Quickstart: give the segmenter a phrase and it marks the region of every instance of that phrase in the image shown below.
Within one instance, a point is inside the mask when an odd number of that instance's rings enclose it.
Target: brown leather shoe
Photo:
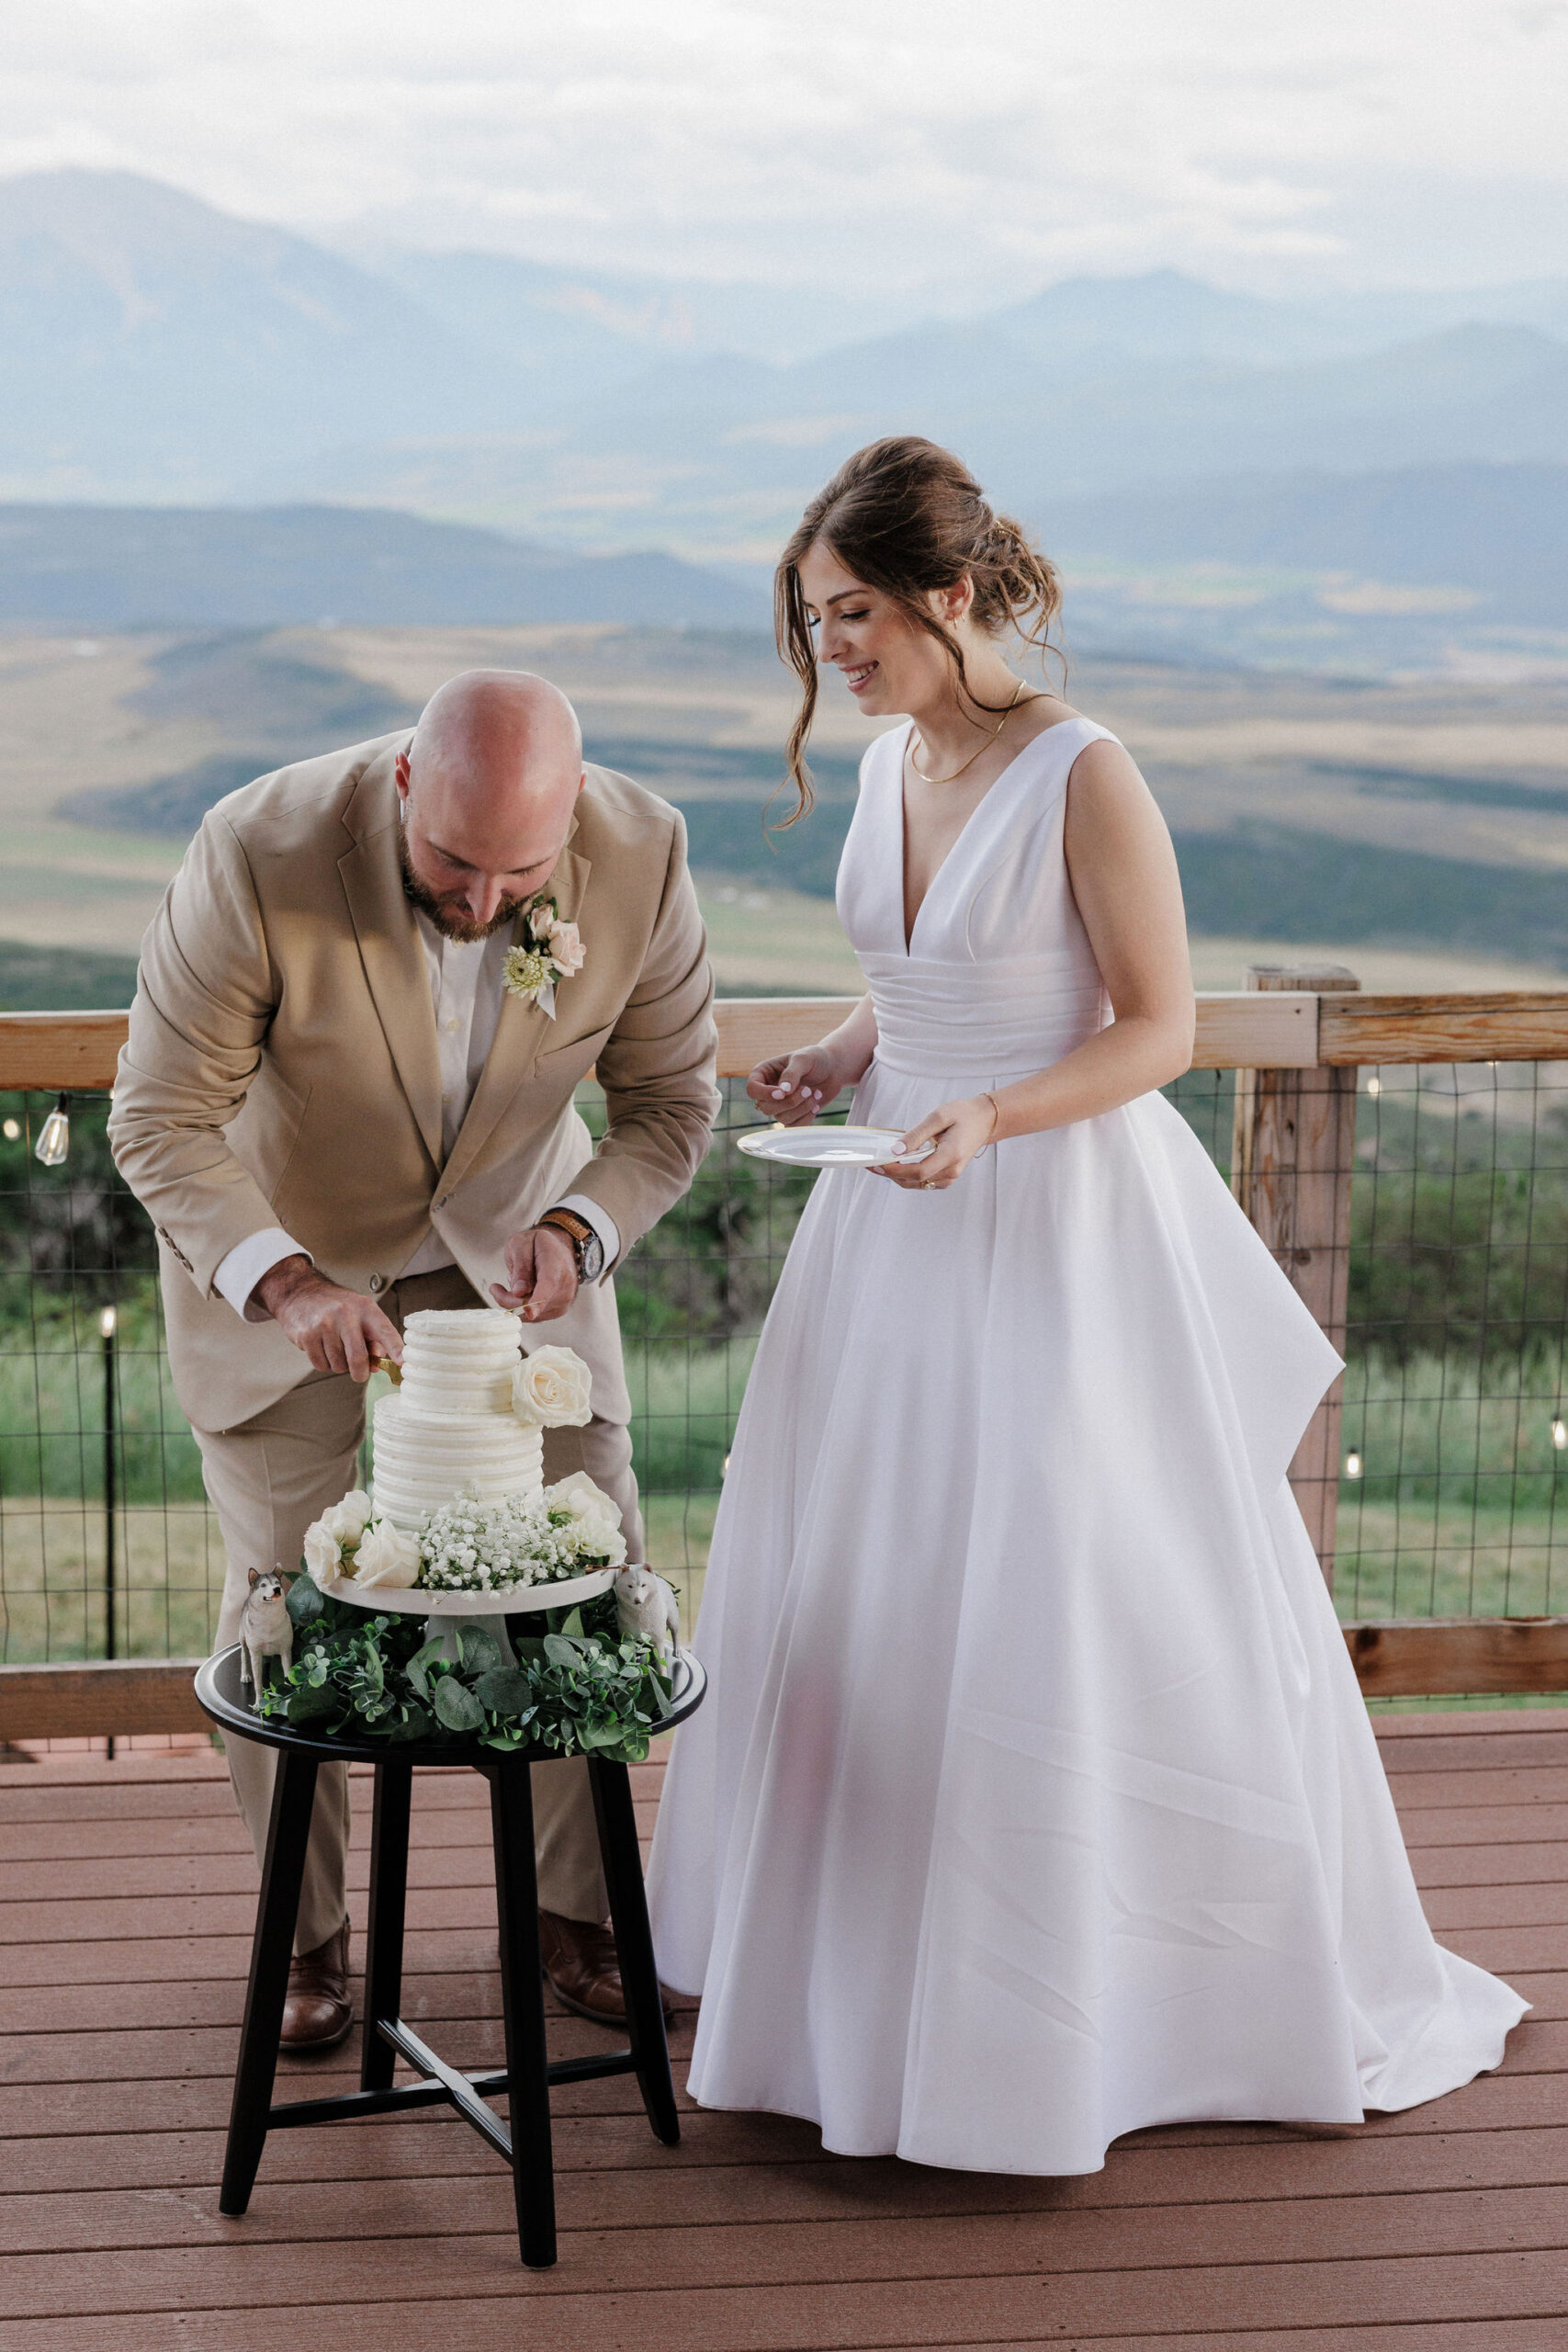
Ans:
[[[292,2052],[312,2052],[332,2049],[343,2041],[352,2027],[353,2012],[348,1985],[349,1923],[346,1918],[338,1931],[312,1951],[293,1957],[280,2036],[280,2050]]]
[[[599,2023],[621,2027],[626,2024],[626,2002],[613,1933],[607,1926],[570,1918],[539,1908],[540,1949],[546,1977],[562,2005],[577,2014]],[[674,2017],[673,1997],[661,1984],[660,1990],[666,2024]]]

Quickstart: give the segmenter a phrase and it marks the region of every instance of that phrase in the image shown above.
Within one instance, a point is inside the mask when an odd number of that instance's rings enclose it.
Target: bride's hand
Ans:
[[[807,1124],[840,1092],[842,1082],[827,1048],[818,1046],[763,1062],[751,1071],[746,1091],[754,1104],[781,1125],[791,1125]]]
[[[882,1165],[870,1172],[882,1174],[906,1189],[947,1189],[993,1137],[998,1121],[997,1105],[988,1094],[948,1102],[908,1129],[902,1140],[901,1152],[910,1154],[929,1141],[938,1146],[933,1155],[912,1166]]]

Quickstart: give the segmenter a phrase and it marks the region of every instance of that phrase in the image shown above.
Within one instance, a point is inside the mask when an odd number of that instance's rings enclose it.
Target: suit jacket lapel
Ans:
[[[442,1164],[442,1107],[438,1049],[426,961],[412,908],[403,890],[397,849],[398,817],[393,750],[388,750],[369,765],[344,815],[344,822],[356,838],[354,846],[338,863],[365,972],[386,1039],[411,1109],[436,1169]]]
[[[555,1019],[509,993],[503,993],[500,1016],[491,1048],[444,1176],[454,1184],[477,1159],[497,1125],[559,1025],[563,1010],[568,1010],[575,978],[558,984]],[[544,894],[554,897],[562,921],[576,921],[591,867],[590,861],[570,847],[570,838]]]

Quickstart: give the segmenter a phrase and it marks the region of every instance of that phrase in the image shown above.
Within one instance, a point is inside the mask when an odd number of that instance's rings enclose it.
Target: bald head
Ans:
[[[403,867],[411,896],[451,937],[478,938],[501,926],[547,881],[564,846],[583,774],[581,732],[571,704],[548,681],[526,672],[473,671],[446,683],[425,706],[408,752],[396,764],[403,805]]]

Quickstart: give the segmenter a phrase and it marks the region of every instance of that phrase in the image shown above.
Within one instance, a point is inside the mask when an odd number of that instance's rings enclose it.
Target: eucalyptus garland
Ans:
[[[528,1613],[543,1634],[510,1634],[517,1664],[506,1663],[497,1636],[477,1623],[461,1627],[459,1661],[447,1660],[442,1637],[426,1641],[421,1620],[376,1614],[331,1600],[306,1576],[292,1584],[287,1603],[297,1632],[293,1660],[283,1680],[269,1680],[256,1697],[258,1713],[321,1736],[395,1743],[416,1740],[509,1751],[540,1746],[558,1756],[591,1755],[627,1763],[645,1759],[650,1737],[671,1709],[671,1681],[649,1642],[621,1637],[613,1595],[568,1610]]]

